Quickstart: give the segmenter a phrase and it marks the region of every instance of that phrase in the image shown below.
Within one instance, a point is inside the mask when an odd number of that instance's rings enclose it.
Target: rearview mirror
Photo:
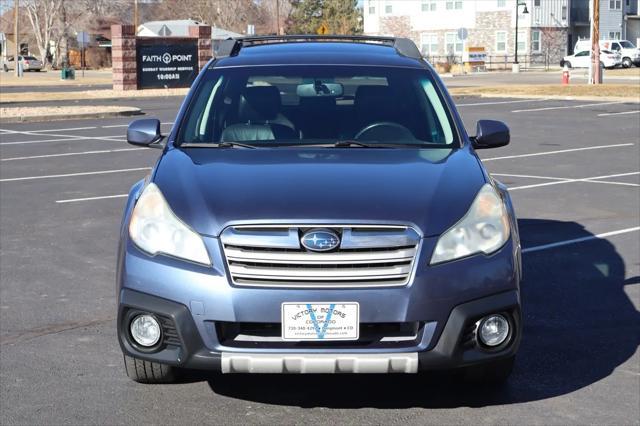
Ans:
[[[156,119],[139,119],[141,120],[136,120],[130,123],[127,130],[127,143],[138,146],[155,147],[161,147],[161,145],[152,146],[161,141],[163,137],[160,131],[160,121]]]
[[[501,121],[489,120],[479,120],[477,123],[477,127],[476,136],[472,140],[473,147],[476,149],[483,149],[501,147],[509,144],[510,140],[510,132],[508,127]]]
[[[343,95],[343,85],[339,83],[335,83],[323,82],[319,80],[314,83],[304,84],[298,85],[296,90],[297,96],[302,98],[307,97],[339,97]]]

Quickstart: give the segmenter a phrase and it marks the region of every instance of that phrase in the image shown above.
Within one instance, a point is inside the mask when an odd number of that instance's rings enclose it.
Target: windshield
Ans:
[[[276,66],[263,67],[220,68],[209,72],[200,84],[189,106],[178,136],[178,143],[203,145],[235,142],[259,146],[285,146],[331,144],[350,142],[355,146],[382,146],[452,147],[459,143],[451,117],[427,70],[388,67],[326,66]]]
[[[626,41],[621,41],[620,44],[623,48],[635,48],[635,47],[632,42]]]

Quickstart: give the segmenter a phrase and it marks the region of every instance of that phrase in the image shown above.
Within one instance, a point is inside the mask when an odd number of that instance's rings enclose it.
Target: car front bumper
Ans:
[[[520,272],[519,248],[513,239],[491,256],[478,255],[435,266],[427,265],[436,242],[436,238],[424,238],[417,259],[418,265],[408,286],[391,288],[319,289],[246,288],[233,285],[228,280],[218,239],[204,238],[212,259],[214,267],[205,267],[163,256],[150,257],[125,240],[119,256],[118,275],[118,336],[123,352],[134,357],[185,368],[220,371],[224,373],[333,373],[338,372],[361,373],[411,373],[421,370],[455,368],[513,356],[518,348],[521,332],[519,284]],[[421,328],[415,340],[402,345],[351,345],[347,343],[299,346],[261,344],[238,346],[231,345],[222,338],[220,325],[241,323],[260,324],[281,322],[281,303],[286,302],[320,303],[329,301],[358,302],[360,306],[360,324],[401,323],[416,322]],[[158,316],[172,340],[150,352],[136,346],[129,334],[129,320],[138,312],[148,312]],[[494,350],[483,349],[474,339],[475,325],[483,316],[503,312],[510,320],[513,332],[509,343]]]

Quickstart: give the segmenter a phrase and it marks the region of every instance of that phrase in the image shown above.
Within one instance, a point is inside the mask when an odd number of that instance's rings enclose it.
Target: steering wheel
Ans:
[[[413,133],[406,127],[394,122],[376,122],[366,126],[357,133],[354,137],[355,140],[390,140],[407,139],[411,140],[415,139]]]

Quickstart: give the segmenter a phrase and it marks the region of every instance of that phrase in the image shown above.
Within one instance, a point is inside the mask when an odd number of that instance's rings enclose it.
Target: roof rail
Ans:
[[[262,44],[314,41],[344,41],[362,43],[367,43],[384,44],[393,47],[401,55],[416,59],[422,59],[421,53],[413,41],[407,38],[399,38],[388,36],[329,35],[289,35],[275,36],[271,36],[255,36],[236,38],[237,39],[230,38],[222,42],[219,47],[217,57],[228,56],[236,56],[243,47],[247,47]]]

